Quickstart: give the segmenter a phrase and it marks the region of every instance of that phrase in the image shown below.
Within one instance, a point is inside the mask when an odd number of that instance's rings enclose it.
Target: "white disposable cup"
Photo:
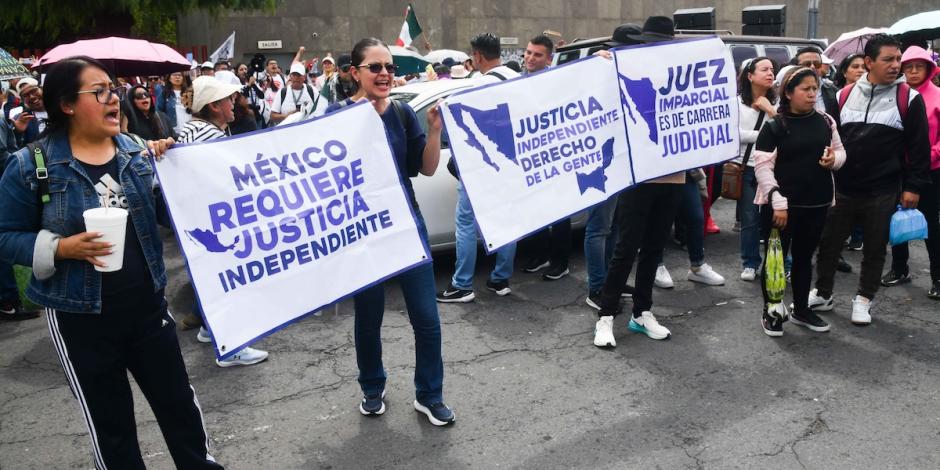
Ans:
[[[106,272],[114,272],[122,269],[127,219],[128,214],[125,209],[117,208],[106,208],[100,207],[87,210],[83,214],[87,232],[100,232],[102,236],[92,241],[110,243],[114,245],[111,254],[96,258],[106,264],[106,267],[95,266],[95,271]]]

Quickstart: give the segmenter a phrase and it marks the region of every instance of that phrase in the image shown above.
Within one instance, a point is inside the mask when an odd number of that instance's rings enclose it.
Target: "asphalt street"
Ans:
[[[830,333],[815,333],[787,323],[782,339],[765,337],[759,326],[760,286],[739,280],[738,235],[732,232],[733,205],[720,200],[715,216],[723,231],[706,239],[707,262],[729,279],[724,287],[708,287],[686,282],[687,254],[670,243],[665,258],[677,287],[654,292],[654,312],[673,333],[671,341],[655,341],[626,330],[627,315],[616,319],[617,348],[605,351],[592,346],[595,312],[585,305],[586,277],[581,249],[573,247],[572,275],[553,283],[519,271],[512,280],[513,294],[503,299],[483,290],[490,259],[477,267],[477,300],[471,304],[441,306],[445,363],[445,398],[458,417],[454,426],[438,429],[413,410],[413,337],[398,287],[389,284],[384,336],[388,410],[381,418],[362,417],[358,411],[359,391],[353,341],[352,302],[294,324],[255,345],[272,353],[268,361],[255,366],[223,369],[214,365],[211,347],[197,342],[194,329],[178,334],[192,383],[204,410],[214,456],[229,469],[475,469],[518,468],[525,469],[610,468],[915,469],[940,468],[940,304],[927,298],[927,257],[922,242],[911,247],[914,283],[881,290],[872,311],[872,326],[854,327],[849,319],[861,253],[845,255],[857,272],[837,275],[836,310],[824,316],[833,324]],[[1,469],[89,469],[94,467],[85,426],[53,350],[45,319],[0,324],[0,459]],[[140,445],[149,469],[174,468],[160,431],[142,395],[134,385]],[[166,241],[172,311],[188,312],[193,294],[172,240]],[[436,259],[437,286],[444,287],[452,270],[454,256],[445,253]]]

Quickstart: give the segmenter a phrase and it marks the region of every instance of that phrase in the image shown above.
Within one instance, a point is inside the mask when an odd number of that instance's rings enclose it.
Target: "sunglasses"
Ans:
[[[151,97],[147,94],[134,94],[134,99],[140,100],[143,99],[148,99]]]
[[[350,65],[344,65],[340,67],[340,70],[345,73],[349,71],[351,67]],[[377,71],[376,73],[378,73]]]
[[[386,64],[375,63],[371,64],[367,64],[356,66],[362,68],[368,68],[369,71],[375,74],[377,74],[381,72],[383,68],[390,74],[394,74],[398,69],[398,65],[392,63]]]
[[[800,63],[801,66],[805,67],[809,67],[818,68],[822,66],[824,64],[820,61],[805,61]]]

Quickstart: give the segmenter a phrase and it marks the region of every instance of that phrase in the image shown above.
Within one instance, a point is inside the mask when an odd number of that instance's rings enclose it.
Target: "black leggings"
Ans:
[[[828,207],[808,208],[793,207],[788,209],[788,219],[786,227],[780,234],[785,257],[788,252],[792,256],[791,279],[791,287],[793,292],[794,310],[801,313],[808,310],[808,297],[812,280],[813,256],[818,246],[826,220]],[[761,208],[761,236],[762,240],[768,240],[771,232],[773,211],[770,206],[764,204]],[[764,253],[765,262],[761,270],[761,286],[765,307],[769,299],[766,290],[766,264],[768,243],[766,243]]]

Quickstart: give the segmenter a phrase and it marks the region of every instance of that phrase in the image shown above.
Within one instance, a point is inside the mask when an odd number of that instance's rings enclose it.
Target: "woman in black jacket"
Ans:
[[[126,100],[127,120],[127,131],[137,135],[146,140],[157,140],[176,136],[169,118],[166,114],[156,109],[151,95],[147,88],[141,85],[132,87],[128,95],[130,99]]]

